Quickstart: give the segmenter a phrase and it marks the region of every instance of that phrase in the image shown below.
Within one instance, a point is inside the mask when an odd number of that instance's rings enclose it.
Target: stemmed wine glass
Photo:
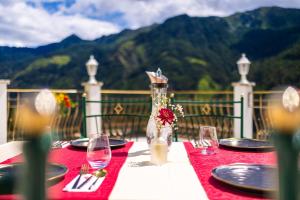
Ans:
[[[87,160],[92,168],[97,170],[105,168],[109,163],[111,159],[111,150],[109,142],[109,138],[107,135],[103,134],[95,134],[97,135],[93,135],[89,140],[88,146],[87,149]]]
[[[210,126],[201,126],[200,128],[199,139],[199,143],[201,150],[201,154],[206,155],[211,155],[216,153],[219,145],[216,131],[216,127]]]

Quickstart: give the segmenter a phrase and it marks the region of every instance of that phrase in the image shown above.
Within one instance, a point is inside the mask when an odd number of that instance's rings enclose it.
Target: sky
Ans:
[[[300,0],[0,0],[0,46],[34,47],[60,41],[64,38],[72,34],[76,34],[83,39],[92,40],[102,36],[120,32],[126,28],[131,29],[135,29],[155,23],[161,23],[168,18],[182,14],[187,14],[191,16],[227,16],[236,12],[241,12],[264,6],[276,6],[292,8],[300,8]]]

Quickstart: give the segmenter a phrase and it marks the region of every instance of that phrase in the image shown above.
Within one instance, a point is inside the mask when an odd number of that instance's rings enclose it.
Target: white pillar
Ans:
[[[7,101],[8,103],[7,96],[7,85],[11,83],[10,82],[9,80],[0,80],[0,145],[6,143],[7,143],[7,122],[8,113],[7,112]]]
[[[256,83],[243,83],[239,82],[237,83],[233,83],[234,91],[234,101],[240,101],[242,96],[243,98],[243,137],[248,138],[253,138],[253,87]],[[241,120],[239,119],[234,119],[234,137],[236,138],[240,138],[241,136]],[[234,107],[234,116],[241,116],[241,105],[235,102]]]
[[[86,92],[86,100],[89,101],[101,101],[101,90],[103,83],[101,82],[97,82],[99,83],[83,83],[85,94]],[[101,117],[92,117],[86,119],[86,127],[87,137],[89,137],[92,135],[97,133],[101,134],[102,130],[102,122]],[[86,115],[101,115],[101,104],[99,103],[86,103]]]
[[[102,82],[97,82],[96,77],[98,66],[99,64],[92,54],[86,64],[86,68],[89,76],[89,81],[85,83],[81,84],[84,86],[84,90],[86,94],[86,101],[96,101],[101,101],[101,88],[103,84]],[[90,118],[86,118],[86,129],[87,137],[89,137],[94,134],[101,134],[102,130],[102,122],[101,117],[88,117]],[[101,115],[101,105],[99,102],[95,103],[91,103],[86,102],[86,114],[87,116],[94,115]]]
[[[246,77],[249,72],[251,63],[246,56],[247,55],[243,53],[240,58],[237,62],[238,70],[241,77],[240,81],[238,83],[234,83],[232,84],[234,88],[234,101],[241,101],[241,97],[243,97],[243,110],[241,110],[241,104],[239,103],[235,103],[234,106],[234,115],[235,117],[243,115],[242,116],[243,121],[240,120],[242,119],[234,119],[234,137],[238,138],[242,137],[249,138],[253,138],[253,87],[256,83],[249,82]],[[242,123],[243,127],[241,127],[241,122],[244,122]],[[243,132],[243,136],[242,134],[241,132]],[[240,130],[243,129],[243,131]]]

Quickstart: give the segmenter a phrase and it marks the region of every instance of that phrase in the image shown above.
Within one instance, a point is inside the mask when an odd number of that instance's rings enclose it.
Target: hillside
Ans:
[[[20,48],[0,47],[0,78],[8,78],[12,80],[12,87],[33,88],[49,87],[54,88],[81,88],[81,83],[88,79],[85,66],[90,54],[94,54],[100,64],[97,79],[105,83],[104,88],[123,89],[148,89],[149,82],[145,74],[145,70],[155,70],[159,65],[170,81],[169,85],[173,89],[197,89],[200,83],[201,89],[222,89],[231,88],[230,83],[239,79],[236,62],[242,52],[246,53],[252,63],[250,71],[249,80],[256,82],[259,89],[269,89],[280,84],[292,84],[300,87],[300,9],[286,9],[275,7],[266,7],[242,13],[237,13],[227,17],[191,17],[184,15],[171,18],[160,24],[156,24],[136,30],[125,30],[118,34],[102,37],[92,41],[81,40],[77,35],[72,35],[60,42],[36,48]]]

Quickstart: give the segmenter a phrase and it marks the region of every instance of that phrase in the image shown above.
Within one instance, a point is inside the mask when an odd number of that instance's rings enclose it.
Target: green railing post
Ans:
[[[82,118],[83,122],[82,132],[81,136],[83,137],[87,137],[87,134],[86,129],[87,131],[86,124],[86,119],[87,121],[86,114],[86,96],[85,92],[82,96],[82,106],[83,120]]]
[[[245,137],[244,136],[243,134],[244,128],[244,115],[243,117],[244,113],[244,98],[245,97],[241,96],[240,104],[241,102],[240,106],[242,107],[240,107],[241,111],[240,122],[240,127],[241,125],[240,129],[241,133],[241,138]]]
[[[175,97],[174,93],[171,93],[170,95],[170,99],[171,103],[170,101],[171,104],[175,104],[175,98],[173,97]],[[178,142],[178,134],[176,130],[174,130],[174,141],[177,142]]]

